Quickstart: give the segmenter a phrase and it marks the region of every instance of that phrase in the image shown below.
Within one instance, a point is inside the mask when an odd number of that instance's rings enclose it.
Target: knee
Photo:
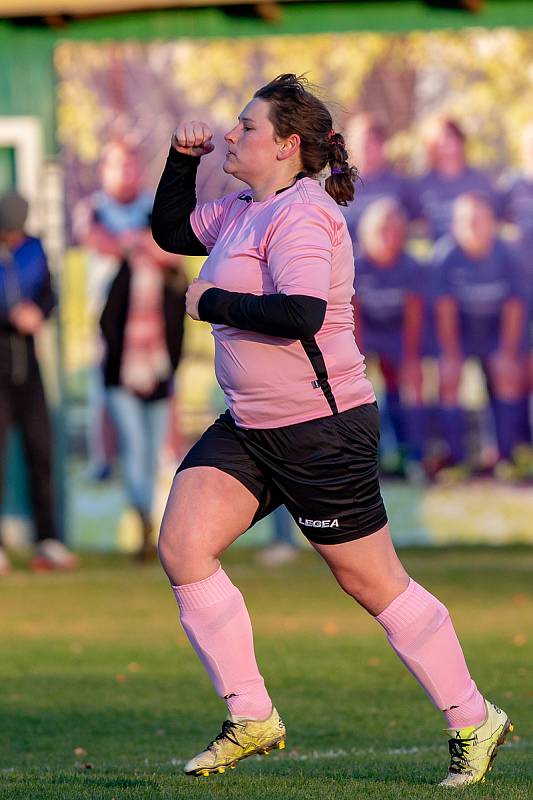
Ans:
[[[180,570],[191,556],[188,553],[187,540],[187,536],[182,526],[174,524],[165,516],[161,524],[158,541],[158,555],[163,568],[167,574],[169,578],[174,579]]]
[[[407,588],[409,577],[402,567],[398,569],[385,572],[379,577],[375,575],[369,576],[360,573],[354,574],[350,572],[342,573],[335,576],[341,588],[361,606],[373,615],[379,614],[400,594]]]
[[[177,524],[173,521],[164,518],[161,525],[158,543],[158,554],[162,567],[173,585],[179,585],[196,582],[209,576],[214,570],[216,566],[216,554],[211,553],[209,549],[204,546],[198,536],[198,531],[193,530],[189,525]]]
[[[380,613],[398,596],[406,589],[409,583],[409,577],[392,546],[377,559],[367,559],[364,567],[356,563],[352,563],[333,570],[336,579],[343,590],[371,614],[376,615]]]

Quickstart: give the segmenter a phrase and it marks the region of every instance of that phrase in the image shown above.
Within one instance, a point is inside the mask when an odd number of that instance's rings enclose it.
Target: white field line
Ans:
[[[372,748],[360,749],[356,748],[346,749],[313,750],[307,753],[301,753],[295,750],[273,751],[269,754],[270,760],[287,759],[298,762],[328,759],[332,760],[346,757],[363,758],[371,755],[388,756],[406,756],[434,752],[439,752],[443,750],[442,745],[436,745],[389,748]],[[187,763],[186,759],[171,758],[170,761],[160,762],[144,759],[143,766],[158,767],[164,767],[169,765],[178,767],[183,766]],[[522,739],[518,742],[509,742],[505,744],[505,749],[529,749],[533,743]],[[0,773],[12,773],[18,771],[19,767],[0,768]],[[105,764],[106,772],[113,768],[110,764]]]
[[[372,748],[360,749],[356,748],[346,749],[313,750],[307,753],[301,753],[296,750],[286,750],[282,752],[272,751],[269,755],[270,760],[287,759],[299,762],[326,759],[335,759],[349,757],[362,758],[373,755],[386,756],[406,756],[434,752],[439,752],[443,750],[442,745],[436,745],[389,748]],[[526,739],[518,742],[509,742],[505,744],[505,749],[520,749],[527,748],[531,745]],[[174,758],[169,761],[172,766],[183,766],[187,761]]]

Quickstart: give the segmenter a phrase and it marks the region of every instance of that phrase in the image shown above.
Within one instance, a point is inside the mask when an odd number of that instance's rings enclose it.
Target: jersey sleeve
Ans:
[[[331,278],[332,255],[335,233],[335,222],[319,206],[301,203],[286,207],[273,222],[266,244],[266,257],[269,271],[277,292],[289,295],[303,295],[328,301]]]
[[[220,232],[223,218],[228,204],[231,200],[231,197],[223,197],[216,200],[197,205],[191,213],[190,218],[191,226],[196,236],[209,252],[214,247]]]

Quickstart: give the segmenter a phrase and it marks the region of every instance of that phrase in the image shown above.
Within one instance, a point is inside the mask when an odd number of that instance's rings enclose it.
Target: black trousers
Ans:
[[[30,359],[24,378],[21,382],[14,380],[12,376],[0,375],[0,490],[3,490],[6,472],[6,447],[9,428],[15,426],[20,428],[29,477],[29,487],[37,540],[48,538],[57,538],[57,523],[55,518],[54,499],[52,480],[52,443],[51,424],[39,368],[36,360]]]

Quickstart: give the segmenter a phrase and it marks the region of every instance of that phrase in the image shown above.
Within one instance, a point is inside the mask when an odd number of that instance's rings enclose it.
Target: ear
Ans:
[[[288,158],[291,158],[298,154],[300,147],[301,140],[298,134],[295,133],[290,135],[288,139],[286,139],[284,143],[280,145],[277,156],[277,160],[284,160]]]

